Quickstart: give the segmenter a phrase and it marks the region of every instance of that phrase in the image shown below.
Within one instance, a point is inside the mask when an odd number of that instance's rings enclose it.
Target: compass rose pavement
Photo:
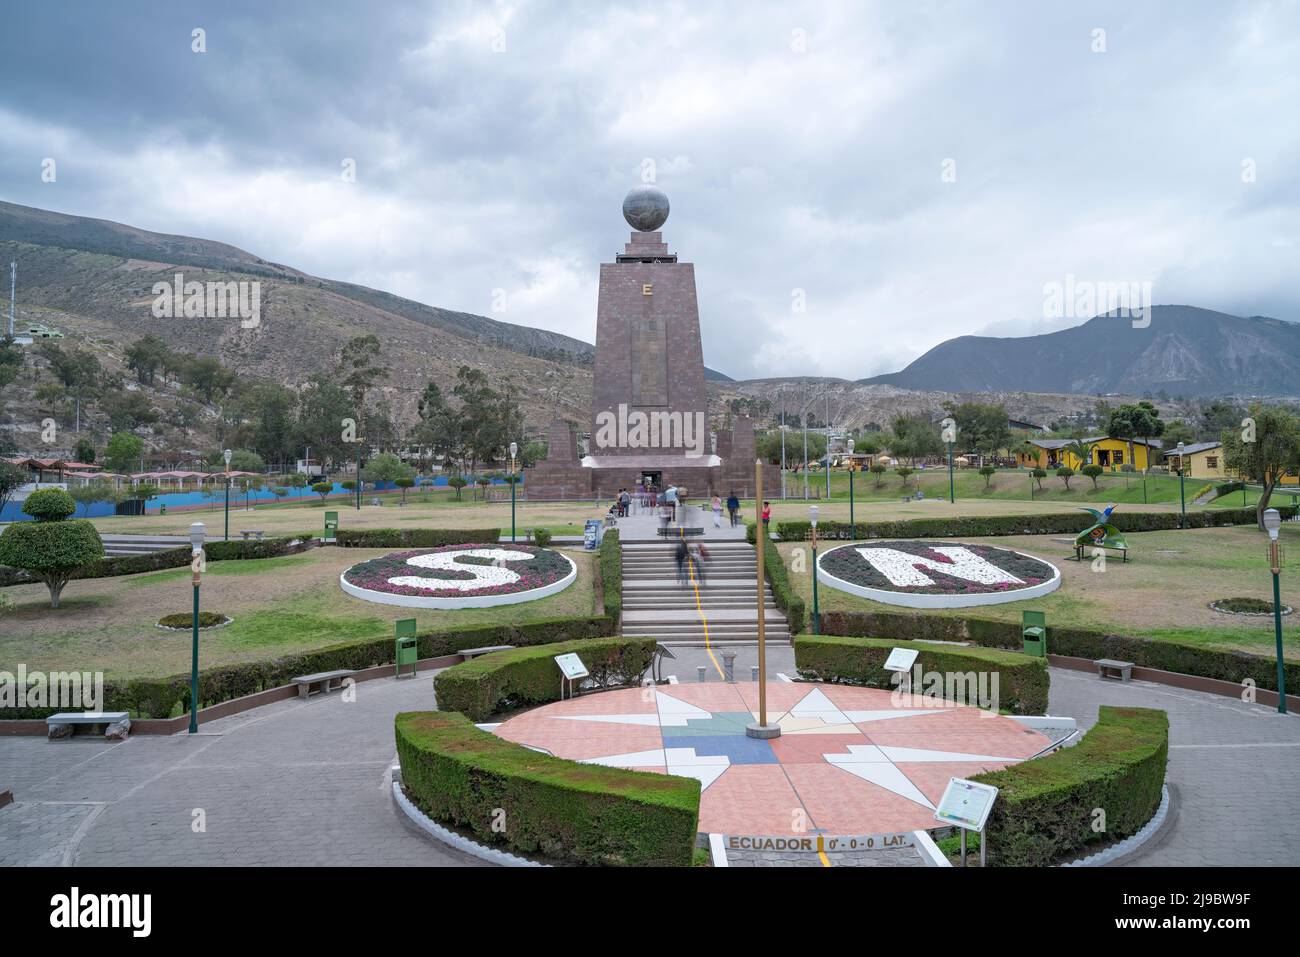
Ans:
[[[713,833],[777,835],[812,831],[835,835],[899,832],[934,826],[934,808],[950,777],[966,777],[1024,760],[1050,745],[1046,737],[1002,716],[925,697],[857,687],[800,683],[774,683],[767,686],[768,722],[780,724],[782,736],[768,741],[746,737],[745,728],[757,718],[759,687],[756,683],[705,683],[612,691],[547,705],[512,718],[492,729],[501,737],[570,760],[698,778],[702,787],[699,830]]]

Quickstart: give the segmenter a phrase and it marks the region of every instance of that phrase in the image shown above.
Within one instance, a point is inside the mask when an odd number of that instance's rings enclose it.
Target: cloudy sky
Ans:
[[[1005,3],[465,3],[61,2],[18,0],[5,5],[0,40],[0,199],[218,240],[315,274],[594,341],[597,271],[629,238],[619,208],[625,191],[652,175],[673,203],[664,236],[683,260],[696,263],[706,363],[736,377],[818,374],[856,378],[896,369],[943,339],[970,333],[1027,334],[1074,324],[1084,317],[1045,315],[1045,283],[1151,281],[1153,300],[1300,320],[1300,69],[1300,6],[1293,2]],[[42,160],[57,160],[57,181],[41,182]]]

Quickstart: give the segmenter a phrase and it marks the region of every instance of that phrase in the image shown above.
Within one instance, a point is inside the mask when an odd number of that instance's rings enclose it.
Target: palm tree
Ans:
[[[1080,468],[1089,463],[1093,446],[1094,444],[1080,438],[1073,441],[1063,447],[1062,451],[1074,457],[1078,460]]]

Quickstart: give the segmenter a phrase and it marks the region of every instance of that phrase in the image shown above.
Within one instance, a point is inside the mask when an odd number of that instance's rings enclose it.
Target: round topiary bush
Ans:
[[[89,521],[48,518],[32,522],[20,522],[9,525],[0,536],[0,564],[25,569],[45,583],[50,593],[51,607],[58,608],[61,592],[74,571],[100,560],[103,556],[103,544],[95,527]],[[62,506],[57,504],[51,508],[51,514],[56,513]],[[71,497],[61,491],[67,502],[72,503]]]
[[[193,616],[190,612],[167,615],[158,620],[158,624],[161,628],[176,630],[191,630],[193,626]],[[220,613],[200,611],[198,618],[198,624],[200,629],[228,624],[231,619]]]
[[[77,508],[76,501],[69,493],[61,489],[52,488],[37,491],[28,496],[23,505],[22,511],[40,522],[60,521],[74,514]]]
[[[1215,600],[1208,605],[1211,609],[1222,613],[1254,617],[1261,616],[1272,616],[1274,612],[1274,605],[1272,601],[1255,598],[1240,597]],[[1292,612],[1291,606],[1283,605],[1281,613],[1286,616]]]

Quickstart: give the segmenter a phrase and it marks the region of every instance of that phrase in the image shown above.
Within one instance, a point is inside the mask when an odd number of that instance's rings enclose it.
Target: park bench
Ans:
[[[313,692],[311,687],[316,686],[319,693],[327,693],[342,685],[343,679],[353,676],[356,672],[352,670],[337,670],[295,677],[290,680],[298,686],[299,698],[309,698]]]
[[[49,737],[54,738],[71,736],[77,728],[89,728],[92,733],[101,733],[113,725],[128,720],[128,711],[118,712],[65,712],[49,716],[46,720]]]
[[[500,651],[513,649],[516,646],[510,645],[498,645],[496,646],[486,646],[473,648],[461,649],[457,652],[461,657],[463,661],[468,661],[478,656]]]
[[[684,527],[669,526],[657,528],[657,533],[659,537],[669,538],[688,537],[699,537],[704,535],[705,531],[703,527]]]
[[[1126,682],[1130,681],[1134,663],[1109,659],[1100,659],[1095,662],[1098,668],[1100,679],[1116,679]]]
[[[1121,553],[1123,562],[1127,563],[1127,546],[1123,547],[1114,545],[1099,545],[1092,543],[1075,545],[1076,555],[1076,560],[1083,561],[1085,548],[1102,548],[1117,551]]]
[[[264,530],[258,529],[245,529],[240,531],[242,540],[247,541],[251,538],[257,540],[263,540],[264,536]]]

